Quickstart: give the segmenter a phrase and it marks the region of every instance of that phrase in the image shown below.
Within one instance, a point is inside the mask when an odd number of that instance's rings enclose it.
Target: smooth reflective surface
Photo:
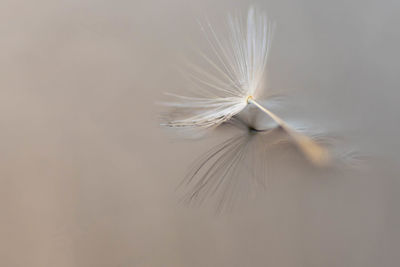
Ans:
[[[2,40],[0,44],[0,123],[0,167],[0,266],[293,266],[398,266],[400,241],[399,182],[399,83],[398,79],[399,5],[396,1],[337,1],[326,3],[319,1],[260,1],[260,5],[277,24],[268,65],[267,87],[276,92],[283,92],[287,98],[282,106],[270,108],[292,125],[304,125],[339,140],[343,151],[357,151],[363,161],[357,168],[315,169],[290,145],[268,156],[265,184],[243,195],[228,212],[215,214],[215,202],[207,201],[198,207],[186,205],[179,200],[191,187],[176,188],[199,157],[229,138],[223,131],[202,140],[181,140],[160,129],[158,117],[164,111],[156,104],[165,92],[184,92],[185,83],[175,68],[199,49],[208,48],[196,20],[208,16],[217,29],[223,29],[225,14],[230,11],[246,11],[249,3],[245,1],[175,1],[2,1],[0,12]]]

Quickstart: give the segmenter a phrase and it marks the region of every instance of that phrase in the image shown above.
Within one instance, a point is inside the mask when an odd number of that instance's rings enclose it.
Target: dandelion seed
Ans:
[[[206,33],[207,39],[214,54],[214,59],[203,56],[209,66],[209,70],[203,70],[199,68],[195,68],[198,75],[191,75],[191,79],[197,84],[195,91],[192,91],[193,95],[185,96],[170,94],[176,100],[164,104],[180,111],[181,116],[174,118],[163,124],[168,127],[189,130],[207,130],[212,129],[228,121],[234,116],[242,112],[249,104],[258,108],[267,115],[289,135],[294,143],[310,162],[319,166],[326,165],[330,159],[328,152],[304,134],[297,132],[284,121],[270,110],[263,106],[256,100],[263,88],[263,82],[268,56],[271,46],[272,37],[275,26],[272,22],[268,21],[265,14],[250,7],[245,24],[240,17],[228,16],[229,38],[225,39],[220,38],[209,23],[203,29]]]

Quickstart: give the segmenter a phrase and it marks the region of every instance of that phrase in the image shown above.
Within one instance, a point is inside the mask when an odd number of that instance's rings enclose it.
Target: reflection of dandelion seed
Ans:
[[[248,195],[249,191],[260,188],[265,188],[266,182],[265,180],[269,153],[273,152],[272,147],[280,144],[284,144],[284,139],[287,135],[282,135],[283,132],[278,128],[267,130],[257,130],[244,122],[236,118],[232,118],[228,123],[232,130],[238,132],[232,137],[211,149],[201,157],[198,160],[187,175],[182,184],[191,188],[184,198],[185,203],[201,203],[205,200],[211,198],[216,198],[219,210],[224,209],[238,199],[239,194]]]
[[[229,209],[237,201],[247,197],[257,190],[266,188],[267,179],[273,174],[270,172],[272,167],[269,163],[272,158],[291,145],[290,136],[279,127],[265,129],[257,126],[254,113],[249,117],[240,118],[236,116],[223,125],[227,127],[229,132],[233,133],[233,136],[209,150],[196,161],[180,185],[185,187],[186,193],[182,200],[187,204],[200,204],[207,200],[214,200],[217,204],[217,211]],[[308,128],[297,125],[296,132],[306,133],[316,144],[330,149],[331,154],[337,168],[332,168],[328,170],[342,170],[349,166],[354,167],[359,163],[359,155],[353,151],[340,151],[339,141],[337,137],[327,135],[321,132],[312,132]]]
[[[196,69],[196,75],[190,76],[196,85],[193,96],[183,96],[168,94],[177,100],[165,104],[181,111],[181,116],[170,120],[163,125],[174,128],[197,130],[202,130],[214,128],[229,120],[235,115],[240,113],[250,104],[258,108],[278,124],[283,130],[287,132],[293,142],[302,152],[308,160],[317,165],[324,165],[328,163],[329,157],[328,152],[304,134],[297,132],[284,121],[270,110],[262,106],[256,99],[262,87],[263,77],[266,66],[268,53],[270,48],[274,25],[266,20],[266,16],[255,11],[254,8],[250,8],[245,25],[240,17],[229,17],[230,39],[222,42],[208,23],[208,29],[212,37],[208,39],[215,56],[214,60],[204,56],[212,71]]]

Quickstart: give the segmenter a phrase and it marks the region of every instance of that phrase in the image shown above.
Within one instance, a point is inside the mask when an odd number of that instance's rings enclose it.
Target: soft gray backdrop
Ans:
[[[275,0],[257,2],[278,24],[270,57],[268,88],[289,89],[296,101],[281,115],[287,118],[303,118],[342,137],[366,156],[364,167],[356,170],[328,173],[313,170],[297,154],[287,153],[274,159],[267,191],[237,206],[233,212],[215,215],[212,205],[190,208],[178,204],[179,193],[174,190],[190,163],[215,143],[213,139],[196,142],[177,142],[159,129],[157,117],[161,109],[155,104],[164,92],[182,88],[181,77],[174,71],[182,56],[207,45],[196,21],[207,16],[219,27],[228,11],[246,11],[250,3],[245,1],[163,1],[101,1],[64,0],[60,1],[21,1],[3,0],[0,7],[0,266],[53,266],[188,266],[192,267],[209,266],[339,267],[394,266],[400,265],[400,224],[399,93],[400,4],[396,1],[364,1]]]

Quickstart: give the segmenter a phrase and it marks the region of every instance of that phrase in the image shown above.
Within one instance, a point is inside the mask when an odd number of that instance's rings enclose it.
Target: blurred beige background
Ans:
[[[362,170],[326,173],[313,170],[297,156],[289,153],[274,160],[266,192],[243,203],[232,212],[216,215],[211,206],[189,208],[178,203],[178,194],[175,189],[191,162],[215,143],[213,139],[196,142],[177,142],[159,129],[157,117],[161,110],[155,103],[164,91],[173,91],[182,84],[174,69],[182,56],[206,45],[196,20],[206,16],[220,24],[229,10],[246,12],[250,1],[161,1],[77,1],[19,1],[4,0],[0,4],[0,266],[139,266],[212,266],[337,267],[396,266],[400,265],[399,156],[399,46],[400,4],[396,1],[362,1],[274,0],[257,2],[278,24],[270,57],[268,87],[294,90],[296,109],[288,109],[283,117],[306,117],[315,124],[339,134],[368,157]]]

